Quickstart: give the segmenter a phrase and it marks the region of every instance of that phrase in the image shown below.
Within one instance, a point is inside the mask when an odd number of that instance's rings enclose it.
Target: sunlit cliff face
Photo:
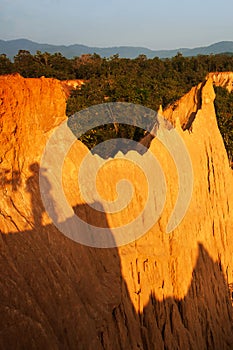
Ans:
[[[213,83],[214,85],[223,87],[227,89],[229,93],[233,91],[233,72],[214,72],[208,74],[207,79],[210,79]]]
[[[1,166],[0,175],[0,263],[1,268],[0,289],[1,297],[0,310],[1,314],[0,327],[1,334],[0,347],[5,348],[19,346],[28,348],[35,343],[35,347],[116,349],[125,348],[137,349],[190,348],[232,349],[232,310],[227,285],[233,283],[233,200],[232,196],[233,178],[222,139],[216,123],[213,84],[218,80],[214,75],[184,96],[173,106],[164,111],[163,116],[171,121],[187,147],[192,163],[194,179],[192,199],[186,215],[178,227],[170,234],[165,233],[165,229],[176,202],[179,190],[177,169],[168,152],[155,136],[149,149],[157,157],[165,176],[167,187],[166,201],[162,214],[152,228],[139,239],[127,245],[113,249],[98,249],[83,246],[66,237],[56,229],[42,204],[39,185],[40,162],[46,142],[56,128],[65,120],[66,96],[63,85],[55,79],[26,79],[16,75],[0,77],[0,136],[1,140],[0,157]],[[95,226],[112,228],[130,223],[143,209],[148,191],[145,177],[140,169],[131,164],[126,166],[124,162],[112,160],[101,169],[97,177],[98,193],[107,200],[114,200],[116,196],[116,183],[123,177],[130,181],[134,189],[132,201],[125,209],[115,215],[95,212],[82,199],[77,176],[81,162],[89,150],[78,140],[70,150],[64,162],[62,175],[64,192],[69,203],[83,220]],[[49,169],[43,169],[45,178]],[[229,82],[233,73],[228,73]]]

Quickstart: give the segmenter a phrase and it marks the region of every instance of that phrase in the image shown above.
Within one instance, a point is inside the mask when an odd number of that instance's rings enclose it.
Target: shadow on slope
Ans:
[[[41,349],[45,348],[56,349],[185,349],[231,349],[233,344],[232,333],[232,312],[227,285],[219,264],[214,263],[202,245],[199,245],[199,254],[189,290],[184,299],[166,298],[161,302],[153,294],[142,314],[136,313],[128,292],[127,286],[121,274],[121,264],[118,249],[100,249],[83,246],[70,240],[60,233],[53,224],[42,226],[42,212],[44,211],[40,197],[38,178],[39,166],[35,164],[31,167],[32,175],[27,182],[27,189],[31,194],[31,203],[35,226],[30,230],[7,235],[1,234],[0,241],[0,260],[1,268],[0,291],[0,349]],[[88,205],[74,207],[76,213],[82,215],[93,224],[97,219]],[[101,219],[104,227],[109,226],[104,213]]]

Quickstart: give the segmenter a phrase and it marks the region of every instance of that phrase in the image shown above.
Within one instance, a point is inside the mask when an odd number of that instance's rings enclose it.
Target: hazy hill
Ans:
[[[89,47],[84,45],[76,44],[71,45],[67,46],[63,45],[54,45],[37,43],[26,39],[17,39],[8,41],[0,40],[0,53],[5,53],[9,58],[13,58],[18,52],[18,51],[22,49],[30,51],[33,54],[35,54],[37,50],[44,52],[46,51],[50,53],[60,52],[63,55],[68,58],[70,58],[84,54],[90,53],[91,54],[96,53],[103,57],[109,57],[115,54],[119,54],[121,57],[134,58],[141,54],[145,54],[149,58],[158,57],[163,58],[176,56],[177,52],[181,52],[185,56],[195,56],[199,54],[205,54],[203,55],[231,52],[233,53],[233,41],[224,41],[212,44],[212,45],[204,47],[200,47],[191,49],[187,48],[179,48],[172,50],[151,50],[147,48],[141,47],[122,46],[118,47],[109,47],[105,48],[93,47]]]

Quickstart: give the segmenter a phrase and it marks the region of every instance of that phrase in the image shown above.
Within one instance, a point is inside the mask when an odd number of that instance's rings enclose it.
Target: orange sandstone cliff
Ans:
[[[233,282],[233,197],[233,176],[215,118],[213,80],[209,79],[192,90],[162,114],[173,123],[184,142],[191,156],[194,178],[193,194],[187,213],[178,227],[170,235],[164,232],[176,200],[178,190],[176,168],[168,153],[156,138],[152,141],[150,149],[157,157],[163,169],[167,182],[167,195],[165,207],[159,220],[146,234],[134,242],[118,248],[99,249],[84,246],[69,239],[58,231],[46,213],[41,200],[38,175],[41,157],[47,140],[55,128],[65,120],[66,92],[59,81],[52,79],[25,79],[17,75],[0,77],[0,136],[1,142],[0,163],[0,264],[1,268],[0,289],[0,348],[5,349],[222,349],[233,349],[233,329],[232,308],[228,286]],[[128,209],[116,217],[109,214],[95,214],[80,196],[76,181],[76,177],[82,157],[87,153],[86,147],[77,141],[69,153],[63,168],[64,191],[69,202],[81,216],[94,225],[113,227],[125,224],[130,216],[140,211],[146,189],[137,168],[130,166],[126,170],[122,163],[112,161],[102,174],[103,178],[99,183],[100,192],[107,198],[115,198],[115,183],[123,176],[130,178],[136,189],[136,195]],[[107,177],[109,181],[106,186],[103,180]]]
[[[212,72],[214,73],[210,73],[207,75],[207,79],[210,79],[214,84],[214,85],[223,87],[227,89],[229,93],[233,91],[233,72]]]

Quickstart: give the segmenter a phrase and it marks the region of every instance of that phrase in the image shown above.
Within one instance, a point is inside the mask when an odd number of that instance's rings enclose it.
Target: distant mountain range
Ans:
[[[91,54],[95,53],[100,55],[102,57],[109,57],[118,53],[120,57],[135,58],[141,54],[145,55],[149,58],[157,57],[162,58],[169,58],[175,56],[179,52],[186,56],[205,55],[223,53],[233,53],[233,41],[224,41],[213,44],[209,46],[193,48],[192,49],[186,48],[182,48],[170,50],[152,50],[142,47],[137,47],[125,46],[101,48],[97,47],[89,47],[84,45],[76,44],[66,46],[64,45],[58,45],[42,44],[25,39],[8,40],[0,40],[0,54],[4,53],[11,59],[17,54],[19,50],[28,50],[31,54],[35,54],[37,50],[43,52],[54,53],[59,52],[66,57],[70,58],[84,54]]]

